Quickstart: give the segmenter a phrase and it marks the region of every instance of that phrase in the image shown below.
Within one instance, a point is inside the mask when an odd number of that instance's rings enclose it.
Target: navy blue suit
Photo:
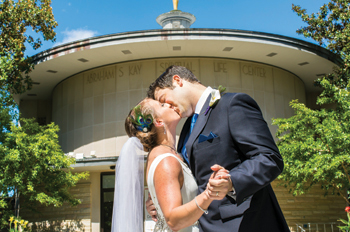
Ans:
[[[222,201],[213,201],[208,210],[209,214],[203,214],[200,220],[201,231],[207,232],[211,231],[268,232],[283,232],[289,230],[270,183],[283,171],[283,162],[282,158],[259,108],[256,102],[246,94],[240,93],[225,93],[214,108],[209,110],[207,114],[204,113],[209,105],[210,95],[203,107],[192,132],[186,144],[186,148],[190,163],[190,167],[196,179],[200,193],[204,191],[212,171],[210,167],[215,164],[219,164],[230,172],[233,185],[236,191],[236,200],[226,196]],[[184,143],[184,139],[189,130],[191,118],[188,118],[182,130],[178,146],[179,153]],[[207,136],[212,132],[218,137],[199,143],[198,138],[201,134]]]

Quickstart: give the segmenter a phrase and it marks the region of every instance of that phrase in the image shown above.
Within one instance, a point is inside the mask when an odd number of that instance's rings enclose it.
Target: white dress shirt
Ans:
[[[208,86],[204,92],[202,94],[196,105],[195,112],[193,113],[200,114],[201,111],[209,95],[210,93],[211,95],[212,88]]]

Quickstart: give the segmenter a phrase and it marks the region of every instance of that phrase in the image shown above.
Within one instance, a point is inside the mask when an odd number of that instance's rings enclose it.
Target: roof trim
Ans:
[[[309,51],[318,55],[319,56],[331,61],[337,65],[342,64],[342,59],[336,54],[318,45],[298,39],[280,35],[268,33],[242,30],[222,29],[196,28],[188,28],[183,29],[161,29],[137,31],[112,34],[89,38],[64,44],[44,51],[37,54],[32,57],[35,64],[45,61],[50,56],[51,56],[74,49],[83,50],[93,45],[106,43],[111,41],[126,40],[142,38],[161,37],[166,40],[168,37],[185,36],[196,36],[201,37],[205,36],[222,37],[232,37],[248,39],[256,39],[258,40],[275,42],[295,47],[301,50]]]

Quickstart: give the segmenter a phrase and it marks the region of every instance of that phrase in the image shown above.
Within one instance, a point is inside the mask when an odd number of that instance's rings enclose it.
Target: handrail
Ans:
[[[301,232],[305,232],[307,231],[303,229],[301,225],[297,224],[296,223],[297,229],[296,231],[299,232],[299,228],[301,231]]]
[[[297,224],[296,222],[296,231],[299,232],[327,232],[327,227],[329,232],[341,231],[338,226],[341,224],[337,222],[330,222],[328,223],[309,223]]]

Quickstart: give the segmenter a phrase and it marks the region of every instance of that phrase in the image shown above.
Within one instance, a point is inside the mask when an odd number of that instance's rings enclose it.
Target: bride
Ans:
[[[142,164],[140,165],[134,164],[135,169],[134,173],[139,173],[140,175],[132,177],[130,173],[132,169],[130,164],[131,154],[137,154],[135,150],[140,152],[142,149],[148,153],[146,169],[146,179],[152,200],[157,210],[157,221],[154,231],[157,232],[177,231],[186,232],[194,232],[199,231],[197,222],[203,213],[208,213],[207,209],[215,197],[209,186],[201,194],[197,195],[198,189],[196,182],[188,166],[184,163],[181,154],[176,153],[176,127],[181,118],[177,112],[168,103],[161,103],[152,99],[146,98],[131,110],[125,121],[125,129],[130,138],[126,144],[124,145],[116,166],[116,179],[115,196],[112,225],[112,232],[131,231],[143,231],[143,218],[142,213],[144,209],[142,193],[143,193],[143,171],[140,171],[140,166],[143,166],[143,159],[138,158]],[[214,179],[227,178],[227,172],[224,168],[218,171],[213,173],[210,178]],[[126,186],[134,185],[138,187],[127,190]],[[123,160],[130,163],[129,164],[123,164]],[[135,191],[140,193],[135,195]]]

